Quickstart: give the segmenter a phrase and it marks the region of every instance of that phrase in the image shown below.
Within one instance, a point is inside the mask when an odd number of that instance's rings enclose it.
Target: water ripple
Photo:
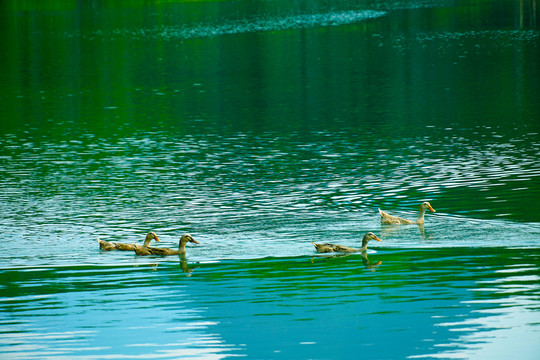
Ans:
[[[348,343],[364,339],[375,346],[365,348],[367,357],[404,358],[491,357],[494,343],[504,344],[511,352],[519,348],[523,357],[530,358],[536,348],[532,339],[538,330],[539,258],[536,249],[470,248],[388,249],[367,256],[353,255],[337,257],[309,256],[190,263],[191,273],[175,262],[161,263],[156,267],[130,265],[76,266],[0,270],[4,296],[0,300],[0,325],[0,345],[2,352],[16,358],[50,357],[83,359],[100,358],[104,353],[114,356],[134,352],[145,358],[177,358],[181,353],[213,357],[240,355],[261,358],[278,350],[293,352],[301,351],[306,358],[317,352],[319,357],[329,358],[343,350],[341,342],[328,342],[328,333],[340,333],[340,339]],[[402,346],[388,348],[386,336],[372,337],[376,329],[396,334]],[[350,334],[338,331],[345,326],[351,329]],[[320,333],[322,327],[329,331]]]
[[[117,29],[109,31],[98,30],[80,36],[86,39],[109,39],[120,38],[143,39],[152,39],[156,38],[170,40],[215,37],[225,35],[262,32],[312,28],[317,27],[338,26],[357,23],[369,19],[384,16],[387,12],[371,10],[351,10],[349,11],[333,12],[318,14],[307,14],[291,16],[266,18],[256,17],[231,21],[222,21],[218,24],[208,23],[204,24],[173,26],[162,26],[155,28],[143,28],[135,30]],[[66,37],[73,37],[72,33]]]
[[[77,252],[79,261],[92,261],[97,237],[118,241],[138,241],[148,230],[155,230],[165,239],[167,246],[174,247],[179,235],[186,232],[195,233],[202,245],[192,249],[193,254],[206,253],[208,259],[300,255],[312,251],[309,242],[334,238],[353,246],[366,230],[387,232],[383,246],[505,245],[511,237],[513,246],[527,246],[537,244],[538,227],[526,219],[536,216],[526,197],[537,197],[540,168],[537,155],[540,142],[515,143],[519,136],[506,135],[478,143],[473,132],[485,133],[481,128],[449,135],[435,127],[419,138],[388,139],[376,136],[363,136],[361,142],[354,134],[317,132],[309,135],[292,134],[278,137],[274,134],[188,135],[180,138],[163,133],[138,135],[116,139],[59,139],[53,142],[25,138],[7,137],[0,140],[6,160],[0,160],[6,175],[1,186],[0,207],[4,215],[1,227],[16,239],[9,250],[0,256],[10,264],[43,263],[53,253],[55,261],[69,261],[73,252]],[[380,227],[377,207],[404,217],[414,218],[419,202],[431,200],[438,213],[427,215],[425,234],[409,228],[397,231]],[[113,254],[105,254],[102,261],[133,261]],[[48,256],[38,250],[48,246]],[[508,221],[513,218],[521,219],[521,224]]]

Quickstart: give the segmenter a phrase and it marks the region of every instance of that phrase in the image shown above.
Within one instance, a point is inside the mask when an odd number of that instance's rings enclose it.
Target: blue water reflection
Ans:
[[[115,354],[129,357],[170,358],[189,355],[199,358],[244,355],[254,358],[344,358],[352,348],[371,358],[482,358],[519,351],[523,359],[534,359],[539,349],[533,340],[538,333],[539,259],[534,249],[506,249],[503,256],[499,248],[388,250],[369,256],[374,261],[381,261],[376,270],[365,268],[361,256],[276,258],[210,263],[188,263],[193,271],[187,274],[174,262],[135,267],[61,268],[27,272],[3,270],[1,275],[9,293],[18,292],[21,296],[2,299],[2,322],[4,330],[0,336],[3,352],[17,358],[49,357],[54,358],[93,358]],[[518,334],[520,341],[511,340]]]

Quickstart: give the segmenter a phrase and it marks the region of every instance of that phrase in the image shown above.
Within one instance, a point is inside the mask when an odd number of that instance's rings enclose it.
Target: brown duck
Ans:
[[[315,247],[317,252],[322,253],[340,252],[344,253],[363,252],[367,250],[367,246],[369,241],[373,239],[378,241],[382,241],[373,233],[369,232],[364,235],[362,242],[362,247],[358,249],[336,244],[326,243],[322,244],[312,243]]]
[[[187,253],[185,247],[188,242],[193,242],[191,243],[199,244],[190,234],[184,234],[179,241],[179,245],[178,249],[166,248],[161,248],[151,247],[145,246],[135,245],[134,250],[136,254],[140,256],[155,255],[160,255],[164,256],[169,255],[179,255]]]
[[[423,202],[420,207],[419,216],[417,220],[415,221],[410,220],[394,216],[391,215],[379,209],[379,212],[381,216],[381,223],[390,225],[391,224],[415,224],[419,225],[424,224],[424,216],[426,209],[432,212],[436,212],[430,204],[429,202]]]
[[[98,239],[97,240],[102,251],[110,251],[114,250],[127,251],[133,251],[136,245],[134,244],[125,243],[109,242]],[[144,242],[144,246],[147,247],[153,239],[158,242],[160,241],[158,237],[155,232],[152,231],[147,234]]]

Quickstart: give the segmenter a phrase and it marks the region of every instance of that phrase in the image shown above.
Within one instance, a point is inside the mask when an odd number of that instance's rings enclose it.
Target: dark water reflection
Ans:
[[[180,358],[218,358],[244,354],[252,358],[346,358],[353,348],[367,358],[509,358],[514,354],[529,360],[538,356],[538,250],[540,243],[540,115],[538,6],[536,2],[328,1],[210,1],[122,3],[2,2],[0,8],[2,80],[0,86],[0,228],[5,243],[0,255],[0,346],[4,357],[14,359]],[[181,234],[190,232],[201,244],[188,247],[188,258],[139,258],[127,252],[100,253],[95,238],[127,242],[141,241],[148,230],[156,231],[167,247],[175,247]],[[366,255],[323,257],[315,255],[310,241],[329,241],[355,246],[367,230],[383,238]],[[428,199],[438,212],[427,214],[425,226],[380,226],[377,208],[408,218],[416,217],[419,204]]]
[[[187,275],[175,261],[154,266],[151,262],[140,266],[102,266],[33,268],[1,271],[3,290],[0,343],[4,354],[11,358],[96,358],[105,354],[152,358],[176,358],[187,355],[202,357],[245,355],[255,358],[343,358],[354,348],[368,358],[495,358],[518,351],[524,359],[533,359],[538,353],[539,291],[540,261],[536,249],[471,248],[384,250],[369,257],[381,264],[375,269],[365,269],[362,256],[274,258],[197,264],[188,262],[195,269]],[[388,346],[389,337],[400,346]]]

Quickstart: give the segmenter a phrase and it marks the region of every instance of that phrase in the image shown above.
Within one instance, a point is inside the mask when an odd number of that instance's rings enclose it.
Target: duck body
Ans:
[[[342,245],[329,243],[320,244],[312,242],[312,243],[315,247],[316,251],[319,253],[331,253],[335,252],[350,253],[366,251],[364,250],[350,247]]]
[[[165,256],[168,255],[179,255],[180,253],[179,249],[164,248],[150,247],[146,247],[138,245],[136,245],[133,250],[134,250],[136,254],[140,256],[157,255]]]
[[[363,252],[367,250],[367,245],[370,240],[374,239],[378,241],[381,241],[376,235],[371,232],[369,232],[364,235],[362,242],[362,248],[354,248],[342,245],[329,243],[319,244],[312,242],[315,248],[318,253],[330,253],[337,252],[346,253]]]
[[[381,223],[383,224],[392,225],[390,224],[397,225],[408,225],[417,224],[418,222],[391,215],[379,209],[379,212],[381,216]]]
[[[115,250],[126,251],[134,251],[136,244],[124,243],[110,242],[104,241],[98,238],[97,240],[102,251],[111,251]],[[147,234],[144,242],[144,246],[148,246],[153,239],[158,242],[160,241],[156,234],[152,231]]]
[[[116,243],[116,250],[125,251],[133,251],[135,247],[135,244],[120,243]]]
[[[100,248],[100,250],[105,251],[111,251],[116,250],[116,244],[117,243],[104,241],[98,238],[97,240],[99,244]]]
[[[181,237],[178,249],[166,248],[161,248],[145,246],[135,245],[134,250],[136,254],[140,256],[157,255],[163,256],[172,255],[179,255],[187,253],[185,247],[188,242],[191,242],[197,244],[199,243],[189,234],[186,234]]]
[[[381,216],[381,223],[388,225],[411,225],[415,224],[417,225],[424,224],[424,219],[425,211],[428,210],[432,212],[436,212],[430,204],[429,202],[425,202],[420,205],[419,217],[416,221],[410,220],[388,214],[380,209],[379,208],[379,212]]]

